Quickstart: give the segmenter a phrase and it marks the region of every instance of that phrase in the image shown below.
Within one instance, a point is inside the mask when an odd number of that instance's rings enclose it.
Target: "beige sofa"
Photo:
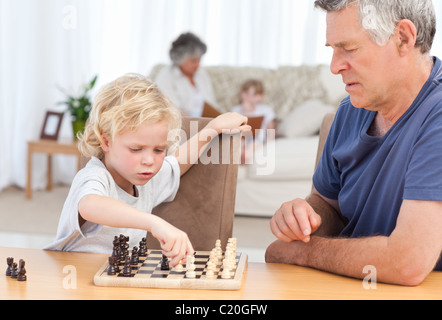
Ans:
[[[272,216],[282,203],[297,197],[304,197],[310,192],[312,185],[311,181],[314,169],[319,137],[318,133],[323,118],[327,113],[335,112],[340,101],[346,94],[341,77],[332,75],[328,66],[322,65],[315,66],[286,66],[275,69],[256,67],[204,66],[210,76],[220,111],[226,112],[239,103],[239,89],[244,81],[251,78],[262,79],[266,90],[264,103],[272,107],[276,114],[277,130],[277,139],[273,142],[269,142],[261,148],[257,148],[251,156],[252,164],[239,167],[238,178],[236,192],[235,213],[239,215],[266,216]],[[165,65],[156,65],[149,76],[154,80],[157,73]]]

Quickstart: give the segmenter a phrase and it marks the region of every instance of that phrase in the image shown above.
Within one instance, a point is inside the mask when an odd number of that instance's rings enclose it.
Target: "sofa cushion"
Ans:
[[[253,163],[246,166],[246,177],[253,180],[279,181],[294,180],[308,180],[312,179],[315,165],[315,161],[318,144],[319,136],[312,136],[308,137],[302,137],[289,139],[285,138],[277,139],[261,147],[256,148],[253,158]],[[241,172],[239,179],[244,179],[244,172]]]
[[[319,100],[308,100],[292,111],[278,126],[278,135],[289,138],[301,137],[314,135],[318,133],[323,119],[326,114],[337,111],[335,107],[325,104]]]

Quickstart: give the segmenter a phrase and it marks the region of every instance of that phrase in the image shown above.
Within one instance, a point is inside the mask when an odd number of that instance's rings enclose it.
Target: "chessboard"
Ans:
[[[181,264],[170,268],[167,259],[160,250],[148,250],[144,247],[143,238],[140,242],[140,248],[134,247],[131,256],[124,244],[120,245],[114,243],[114,251],[112,256],[103,264],[94,277],[94,283],[98,286],[131,287],[189,289],[226,290],[239,290],[242,285],[243,276],[247,265],[247,255],[236,251],[236,244],[234,239],[230,239],[225,251],[221,250],[220,240],[217,240],[213,251],[196,251],[194,256],[187,256],[185,266]]]

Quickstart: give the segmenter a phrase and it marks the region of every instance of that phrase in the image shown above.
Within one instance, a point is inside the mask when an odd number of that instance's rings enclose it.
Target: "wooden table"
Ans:
[[[81,155],[75,142],[62,143],[57,141],[47,140],[28,141],[27,169],[27,175],[26,198],[31,200],[32,194],[32,157],[33,153],[45,153],[48,155],[47,174],[47,183],[46,190],[52,190],[52,155],[57,154],[75,155],[78,159],[77,163],[77,168],[79,171],[81,164]]]
[[[302,267],[275,264],[249,263],[244,278],[244,282],[240,291],[229,291],[173,289],[160,289],[105,287],[98,287],[93,284],[93,277],[97,271],[107,259],[108,255],[98,254],[55,252],[31,249],[0,248],[0,270],[4,266],[0,280],[0,299],[54,299],[58,300],[65,299],[75,300],[80,299],[109,299],[118,300],[122,299],[165,300],[279,300],[310,299],[321,300],[350,299],[383,299],[388,300],[395,299],[442,299],[442,272],[433,272],[419,287],[404,287],[377,283],[377,289],[365,290],[361,280],[348,278]],[[24,282],[19,282],[4,275],[7,266],[6,257],[13,257],[17,262],[21,259],[25,260],[28,280]]]

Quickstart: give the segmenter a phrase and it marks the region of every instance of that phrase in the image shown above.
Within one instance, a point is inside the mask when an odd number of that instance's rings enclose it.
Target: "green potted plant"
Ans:
[[[96,75],[91,81],[82,88],[83,92],[78,96],[72,95],[68,93],[64,90],[60,88],[62,92],[66,94],[67,98],[65,101],[60,102],[60,104],[65,104],[72,117],[72,122],[74,138],[77,138],[78,133],[83,133],[85,125],[92,107],[92,103],[88,93],[92,90],[97,80],[98,76]]]

